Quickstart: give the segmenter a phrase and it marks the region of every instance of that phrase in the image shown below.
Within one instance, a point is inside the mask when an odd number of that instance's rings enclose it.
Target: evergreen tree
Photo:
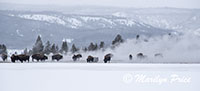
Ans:
[[[56,53],[60,52],[59,51],[59,48],[57,44],[56,46]]]
[[[65,55],[68,51],[68,46],[66,41],[63,41],[60,51],[61,53],[65,53]]]
[[[33,53],[33,54],[38,53],[43,53],[43,49],[44,47],[40,36],[38,36],[38,37],[35,44],[32,49]]]
[[[106,44],[102,41],[101,40],[99,47],[101,49],[103,49],[105,45]]]
[[[7,47],[3,44],[4,45],[0,45],[0,54],[7,54]]]
[[[88,50],[86,46],[83,50],[85,52],[89,51]]]
[[[94,51],[95,47],[96,46],[92,43],[91,42],[88,48],[88,51]]]
[[[29,54],[28,51],[28,49],[26,47],[24,50],[24,54],[27,54],[25,55]]]
[[[51,45],[50,41],[47,41],[45,45],[44,52],[45,54],[49,55],[51,52]]]
[[[80,49],[76,48],[75,44],[73,44],[71,50],[72,53],[74,53],[78,51]]]
[[[94,46],[94,50],[93,48],[94,51],[98,50],[98,45],[97,42]]]
[[[55,54],[56,52],[56,47],[54,43],[51,48],[51,53]]]
[[[119,44],[124,42],[124,41],[121,36],[121,35],[118,34],[112,42],[112,45],[115,46],[119,45]]]
[[[34,54],[33,53],[32,50],[29,50],[28,53],[30,55]]]

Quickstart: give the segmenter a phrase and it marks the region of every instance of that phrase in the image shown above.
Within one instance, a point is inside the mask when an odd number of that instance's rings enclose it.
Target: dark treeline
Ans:
[[[89,47],[83,47],[79,48],[74,44],[73,43],[71,47],[69,47],[69,46],[67,42],[68,41],[63,41],[61,46],[60,48],[57,44],[53,43],[49,42],[51,41],[47,41],[44,45],[42,39],[41,40],[41,36],[38,36],[34,45],[33,44],[33,48],[28,50],[26,47],[24,50],[24,54],[29,54],[29,55],[42,53],[43,54],[49,55],[50,53],[55,54],[59,53],[63,54],[72,53],[72,54],[77,53],[81,51],[85,52],[90,51],[97,51],[99,50],[104,51],[105,49],[105,45],[104,41],[100,41],[100,43],[95,43],[91,42],[88,46]],[[114,39],[112,42],[112,44],[111,48],[114,48],[119,45],[119,44],[124,42],[124,41],[121,35],[118,34]]]
[[[104,41],[100,41],[99,43],[95,43],[91,42],[87,47],[83,47],[79,48],[74,44],[73,43],[71,47],[69,47],[69,46],[67,42],[68,41],[63,41],[61,46],[59,47],[57,44],[53,43],[49,42],[51,41],[46,41],[46,43],[43,43],[41,36],[38,36],[35,43],[32,48],[33,49],[29,49],[25,48],[23,53],[22,54],[32,55],[35,54],[44,54],[48,55],[52,53],[52,54],[56,54],[60,53],[62,54],[73,53],[71,54],[77,53],[81,51],[85,52],[92,51],[97,51],[99,50],[104,51],[106,49]],[[110,48],[114,49],[115,47],[119,45],[119,44],[124,42],[124,40],[120,34],[118,34],[114,39],[111,44]],[[7,54],[7,49],[5,45],[4,44],[0,44],[0,54]],[[139,36],[140,35],[137,35],[137,39]],[[15,54],[17,54],[16,52]]]
[[[75,55],[75,53],[81,52],[96,51],[101,50],[99,51],[103,51],[107,48],[105,48],[105,44],[102,40],[100,43],[95,43],[91,42],[88,47],[83,47],[79,48],[74,44],[73,43],[70,49],[66,40],[62,42],[62,43],[61,47],[54,43],[53,42],[52,45],[50,41],[47,41],[44,45],[41,36],[38,36],[35,43],[32,48],[32,49],[27,50],[29,49],[25,48],[23,52],[23,53],[18,54],[16,51],[14,54],[10,55],[12,63],[13,62],[17,61],[15,60],[21,60],[19,61],[23,62],[28,60],[29,63],[29,57],[32,57],[32,59],[36,59],[37,61],[42,60],[40,61],[48,59],[46,55],[53,54],[52,59],[52,60],[54,59],[58,60],[62,59],[62,55],[59,54],[65,54],[65,55],[69,53],[74,54],[74,58],[76,58]],[[7,59],[8,55],[7,49],[5,45],[3,44],[1,45],[0,46],[0,55],[4,62]],[[112,44],[111,48],[114,48],[119,45],[119,44],[124,42],[121,35],[118,34],[114,39],[112,42]],[[90,56],[90,60],[97,59],[94,57]]]
[[[77,54],[77,55],[74,53],[77,53],[81,51],[85,52],[90,51],[97,51],[99,50],[104,51],[105,47],[105,44],[102,40],[99,44],[91,42],[89,46],[87,47],[78,48],[75,44],[72,44],[71,49],[69,49],[68,44],[66,40],[62,42],[62,44],[60,48],[59,47],[57,44],[51,44],[50,41],[47,41],[44,45],[41,38],[41,36],[38,36],[35,43],[32,48],[33,49],[27,50],[29,49],[25,48],[23,53],[19,54],[16,53],[16,52],[10,56],[11,60],[11,62],[15,63],[16,61],[20,61],[22,63],[28,61],[28,63],[31,56],[34,63],[34,59],[38,61],[36,62],[48,60],[48,56],[45,56],[52,53],[52,60],[56,60],[58,61],[64,57],[60,54],[67,54],[68,52],[74,54],[71,58],[75,61],[81,58],[82,56],[81,54]],[[7,49],[5,45],[0,45],[0,53],[3,60],[4,61],[6,61],[8,56]],[[112,40],[112,44],[111,48],[116,48],[114,47],[119,45],[119,44],[124,42],[124,41],[121,36],[122,35],[117,35],[113,41]],[[90,55],[89,55],[87,59],[87,62],[98,62],[98,57],[94,57]],[[104,61],[105,63],[110,62],[112,55],[113,54],[108,54],[104,57]]]

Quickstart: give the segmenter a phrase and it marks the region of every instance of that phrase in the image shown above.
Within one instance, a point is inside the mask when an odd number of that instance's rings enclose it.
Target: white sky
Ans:
[[[168,7],[185,8],[200,8],[200,0],[0,0],[0,2],[16,3],[25,4],[38,4],[43,5],[43,4],[47,5],[51,4],[56,5],[86,5],[90,5],[107,6],[112,6],[129,7],[136,7],[140,8],[149,7]]]

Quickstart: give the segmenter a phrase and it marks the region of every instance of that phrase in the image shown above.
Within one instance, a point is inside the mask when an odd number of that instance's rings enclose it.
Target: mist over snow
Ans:
[[[148,62],[153,63],[151,62],[162,63],[175,63],[179,62],[182,63],[186,62],[193,63],[199,62],[200,56],[199,57],[200,51],[200,44],[199,39],[200,41],[200,36],[196,35],[193,33],[189,33],[185,34],[176,34],[160,36],[148,38],[144,36],[140,37],[140,39],[139,40],[133,39],[127,39],[125,43],[120,44],[119,46],[114,49],[106,49],[105,51],[91,52],[83,53],[83,54],[85,58],[82,59],[85,59],[89,55],[95,56],[100,58],[100,60],[103,60],[103,56],[108,53],[112,53],[114,55],[112,59],[112,62],[116,63],[120,62],[137,63],[143,63]],[[142,53],[148,57],[144,59],[139,59],[135,56],[139,53]],[[158,53],[160,53],[164,56],[162,57],[155,57],[154,55]],[[129,54],[132,54],[133,56],[133,60],[129,60]]]

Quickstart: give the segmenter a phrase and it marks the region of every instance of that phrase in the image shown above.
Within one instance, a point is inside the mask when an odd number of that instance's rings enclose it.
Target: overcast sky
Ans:
[[[51,4],[56,5],[64,5],[68,6],[81,5],[90,5],[107,6],[111,6],[128,7],[134,7],[138,8],[151,7],[168,7],[185,8],[200,8],[200,0],[0,0],[0,2],[16,3],[25,4],[38,4],[43,5],[43,4],[47,5]]]

